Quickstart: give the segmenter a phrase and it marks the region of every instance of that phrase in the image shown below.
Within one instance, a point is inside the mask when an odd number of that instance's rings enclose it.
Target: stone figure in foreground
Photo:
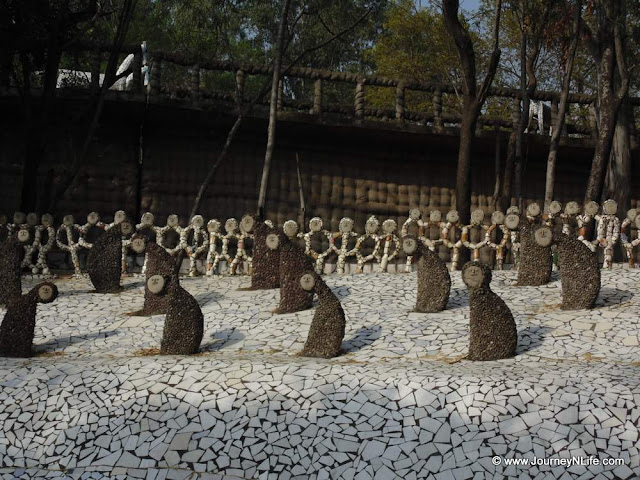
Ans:
[[[51,303],[58,297],[58,291],[56,285],[50,282],[44,282],[39,284],[26,294],[12,299],[7,306],[7,310],[0,326],[0,355],[8,357],[31,357],[38,303]]]
[[[303,290],[318,294],[318,303],[309,331],[306,343],[301,353],[303,357],[333,358],[341,354],[341,346],[345,332],[345,315],[339,300],[322,279],[311,269],[299,277],[299,283]]]
[[[90,278],[98,293],[115,293],[121,290],[120,280],[122,273],[122,237],[133,233],[134,226],[127,219],[116,224],[105,233],[98,238],[89,252],[87,260],[87,270]]]
[[[468,359],[476,361],[498,360],[515,356],[518,338],[516,325],[511,311],[502,299],[490,289],[490,285],[492,274],[490,268],[476,260],[468,263],[462,269],[462,280],[468,288],[470,309],[470,335]]]
[[[278,235],[278,241],[272,238],[269,248],[273,249],[280,248],[280,262],[279,266],[280,276],[280,302],[278,308],[274,311],[279,314],[296,312],[307,309],[312,307],[313,299],[313,293],[302,288],[299,281],[301,272],[307,272],[313,270],[313,262],[304,252],[301,248],[291,242],[285,233],[280,231]]]
[[[520,234],[520,251],[517,282],[517,286],[537,286],[549,283],[551,275],[553,263],[551,248],[550,246],[542,246],[537,243],[534,237],[535,228],[532,222],[525,218],[522,218],[519,226]]]
[[[403,241],[403,249],[407,255],[411,255],[418,259],[417,284],[417,302],[415,311],[425,313],[438,312],[445,309],[448,301],[451,285],[451,281],[449,273],[443,261],[439,258],[438,254],[428,249],[423,243],[413,236],[406,236]]]
[[[176,274],[170,277],[166,277],[159,275],[153,275],[146,282],[150,294],[167,297],[167,306],[166,317],[161,344],[161,354],[174,355],[188,355],[197,353],[203,337],[204,327],[204,318],[201,310],[195,298],[179,285]]]
[[[10,300],[20,297],[22,293],[21,280],[21,266],[20,253],[23,246],[19,243],[13,234],[0,243],[0,305],[4,305],[8,304]]]
[[[254,242],[253,249],[251,283],[250,290],[271,289],[278,288],[280,273],[279,275],[280,253],[277,244],[274,246],[274,243],[279,241],[276,229],[259,220],[258,215],[254,215],[243,218],[243,222],[248,222],[249,217],[253,222]]]
[[[593,308],[598,297],[601,285],[601,273],[596,253],[591,251],[584,243],[563,233],[551,231],[549,227],[544,226],[537,229],[535,233],[536,242],[540,245],[556,245],[556,251],[558,255],[558,266],[560,271],[562,291],[562,303],[561,308],[565,310],[588,309]]]

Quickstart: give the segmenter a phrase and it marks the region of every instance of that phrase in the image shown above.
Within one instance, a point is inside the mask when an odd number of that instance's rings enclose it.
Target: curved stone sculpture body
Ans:
[[[511,311],[502,299],[490,289],[491,275],[491,269],[477,261],[467,263],[463,268],[462,273],[463,282],[467,285],[469,293],[470,315],[470,335],[468,359],[476,361],[498,360],[515,356],[518,338],[516,325]]]
[[[517,282],[517,286],[537,286],[549,283],[552,270],[553,260],[550,246],[539,246],[534,237],[534,227],[530,222],[523,218],[520,223],[520,252]]]
[[[593,308],[598,297],[601,285],[601,272],[597,258],[596,253],[591,251],[584,243],[563,233],[553,233],[553,242],[556,246],[556,251],[558,255],[558,266],[560,271],[562,294],[562,303],[561,308],[565,310],[588,309]]]
[[[312,320],[307,339],[301,355],[308,357],[332,358],[340,355],[342,342],[344,337],[346,323],[343,309],[337,297],[320,277],[312,269],[300,277],[300,284],[305,291],[315,291],[318,296],[318,304]]]
[[[20,297],[22,295],[21,276],[21,265],[20,252],[22,248],[21,244],[14,238],[15,234],[10,236],[0,243],[0,305],[6,305],[13,299]]]
[[[425,313],[439,312],[445,309],[450,295],[451,281],[449,272],[444,262],[439,258],[438,254],[430,250],[420,241],[412,236],[407,236],[403,241],[403,249],[407,255],[412,255],[418,259],[417,284],[417,302],[415,311]]]
[[[167,313],[168,303],[168,297],[165,295],[158,295],[154,294],[149,290],[148,281],[151,276],[158,275],[165,277],[176,277],[171,281],[179,284],[179,280],[177,273],[176,261],[166,250],[155,242],[151,241],[146,241],[145,248],[147,263],[146,268],[144,304],[142,311],[137,314],[142,315],[151,315]]]
[[[32,345],[34,336],[37,307],[38,303],[51,303],[57,298],[58,292],[56,285],[50,282],[44,282],[39,284],[26,294],[12,299],[8,304],[6,313],[0,327],[0,355],[8,357],[20,357],[24,358],[32,356]]]
[[[115,293],[121,291],[120,280],[122,273],[122,235],[121,224],[116,224],[108,231],[100,236],[95,242],[89,252],[87,259],[87,270],[92,283],[98,293]]]
[[[304,252],[301,248],[291,242],[284,232],[279,231],[278,235],[279,239],[280,257],[279,271],[280,275],[280,304],[274,313],[291,313],[307,309],[312,307],[313,297],[313,292],[305,291],[300,284],[300,278],[301,272],[307,272],[313,269],[313,262]]]
[[[278,288],[280,280],[280,254],[279,247],[271,248],[267,245],[267,237],[272,234],[277,234],[277,230],[258,219],[258,216],[253,216],[255,224],[253,228],[254,238],[252,261],[251,290],[270,289]]]
[[[163,285],[154,295],[167,297],[167,306],[166,317],[161,344],[161,353],[171,355],[188,355],[197,353],[203,337],[204,327],[204,320],[202,312],[194,297],[178,284],[177,275],[167,278],[156,276],[150,278],[149,283],[159,278],[163,278]]]

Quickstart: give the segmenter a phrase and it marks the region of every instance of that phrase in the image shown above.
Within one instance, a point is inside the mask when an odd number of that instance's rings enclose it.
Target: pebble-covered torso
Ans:
[[[22,294],[21,285],[21,268],[20,251],[21,247],[17,241],[10,236],[0,243],[0,305],[7,304],[13,298],[17,298]]]
[[[309,357],[332,358],[341,354],[341,345],[344,337],[346,324],[344,312],[340,302],[337,297],[320,277],[316,275],[315,291],[318,296],[318,304],[312,320],[307,339],[301,355]]]
[[[445,309],[449,298],[451,284],[451,280],[449,272],[444,262],[439,258],[438,254],[430,250],[419,241],[416,256],[418,256],[417,287],[417,298],[416,311],[425,313],[441,311]]]
[[[593,308],[599,294],[601,283],[601,273],[596,254],[592,251],[582,242],[565,234],[554,232],[553,238],[558,256],[558,266],[560,271],[562,288],[562,309],[566,310],[581,309],[589,309]]]
[[[525,219],[520,222],[520,260],[518,268],[518,273],[517,286],[537,286],[549,283],[551,275],[553,260],[550,246],[544,247],[537,244],[533,236],[534,226]]]
[[[87,259],[87,270],[92,283],[98,293],[114,293],[121,290],[120,281],[122,270],[122,237],[120,225],[116,225],[98,238],[89,252]]]
[[[252,260],[252,268],[251,285],[250,289],[254,290],[278,288],[280,279],[279,269],[280,267],[280,249],[271,250],[266,244],[266,236],[272,233],[277,233],[277,229],[271,227],[261,221],[255,215],[254,238],[254,242]]]
[[[149,278],[154,275],[161,275],[167,277],[171,277],[175,275],[176,271],[176,264],[174,258],[163,248],[154,242],[146,242],[145,250],[147,257],[147,263],[145,283],[145,293],[143,310],[140,313],[144,315],[153,315],[167,312],[168,298],[166,295],[156,295],[150,292],[147,285]],[[173,281],[179,283],[177,275]]]
[[[171,355],[187,355],[197,353],[203,337],[204,327],[204,319],[203,314],[195,298],[179,285],[177,281],[172,278],[165,294],[168,300],[167,312],[161,344],[161,353]]]
[[[313,264],[311,259],[306,255],[302,249],[290,241],[286,235],[281,231],[279,231],[280,248],[280,303],[275,313],[290,313],[311,308],[313,300],[313,293],[304,290],[300,285],[299,280],[302,272],[307,272],[313,270]]]

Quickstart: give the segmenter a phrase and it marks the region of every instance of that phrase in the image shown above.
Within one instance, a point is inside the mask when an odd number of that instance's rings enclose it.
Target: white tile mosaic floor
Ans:
[[[512,309],[519,331],[518,356],[505,361],[474,363],[461,359],[468,347],[468,296],[458,273],[454,274],[449,310],[435,314],[410,313],[415,303],[415,274],[332,275],[325,278],[342,301],[347,320],[343,357],[327,361],[299,357],[314,310],[275,317],[270,313],[278,304],[278,291],[237,291],[249,278],[183,278],[182,283],[198,300],[206,317],[202,354],[190,357],[148,355],[160,344],[164,316],[134,317],[125,315],[143,306],[142,279],[125,279],[126,290],[117,295],[94,294],[88,280],[56,280],[61,293],[55,304],[39,306],[34,348],[40,355],[30,360],[0,358],[0,474],[4,478],[175,478],[354,479],[433,478],[440,479],[525,478],[640,478],[639,429],[640,405],[640,270],[603,272],[603,288],[596,308],[591,311],[561,312],[559,278],[545,287],[514,287],[516,271],[494,272],[493,288]],[[507,458],[543,458],[623,459],[625,465],[505,466]],[[496,455],[503,464],[494,465]]]

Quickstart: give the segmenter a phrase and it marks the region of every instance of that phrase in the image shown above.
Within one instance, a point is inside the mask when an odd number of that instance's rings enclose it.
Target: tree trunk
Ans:
[[[622,219],[630,207],[631,152],[630,139],[630,127],[632,124],[631,116],[632,112],[628,99],[625,99],[620,109],[614,134],[612,154],[609,165],[605,193],[602,200],[613,199],[617,202],[619,208],[618,212]]]
[[[509,136],[509,140],[507,148],[507,154],[505,162],[500,205],[500,210],[506,213],[506,210],[511,206],[512,192],[512,187],[514,174],[515,150],[515,145],[517,132],[514,129]]]
[[[264,220],[264,211],[270,170],[275,144],[278,98],[280,82],[280,76],[284,46],[284,37],[286,29],[286,22],[291,0],[285,0],[282,8],[275,53],[273,75],[271,86],[270,111],[269,115],[268,136],[263,169],[258,200],[258,216]]]
[[[463,225],[467,225],[470,223],[471,205],[471,149],[477,121],[477,115],[472,112],[464,111],[460,129],[460,139],[458,157],[456,180],[456,208],[459,214],[460,220]]]
[[[615,130],[617,113],[612,104],[616,101],[609,96],[603,98],[600,105],[600,128],[593,158],[584,201],[585,204],[590,201],[599,201],[602,196],[605,178],[606,169],[611,152]]]

